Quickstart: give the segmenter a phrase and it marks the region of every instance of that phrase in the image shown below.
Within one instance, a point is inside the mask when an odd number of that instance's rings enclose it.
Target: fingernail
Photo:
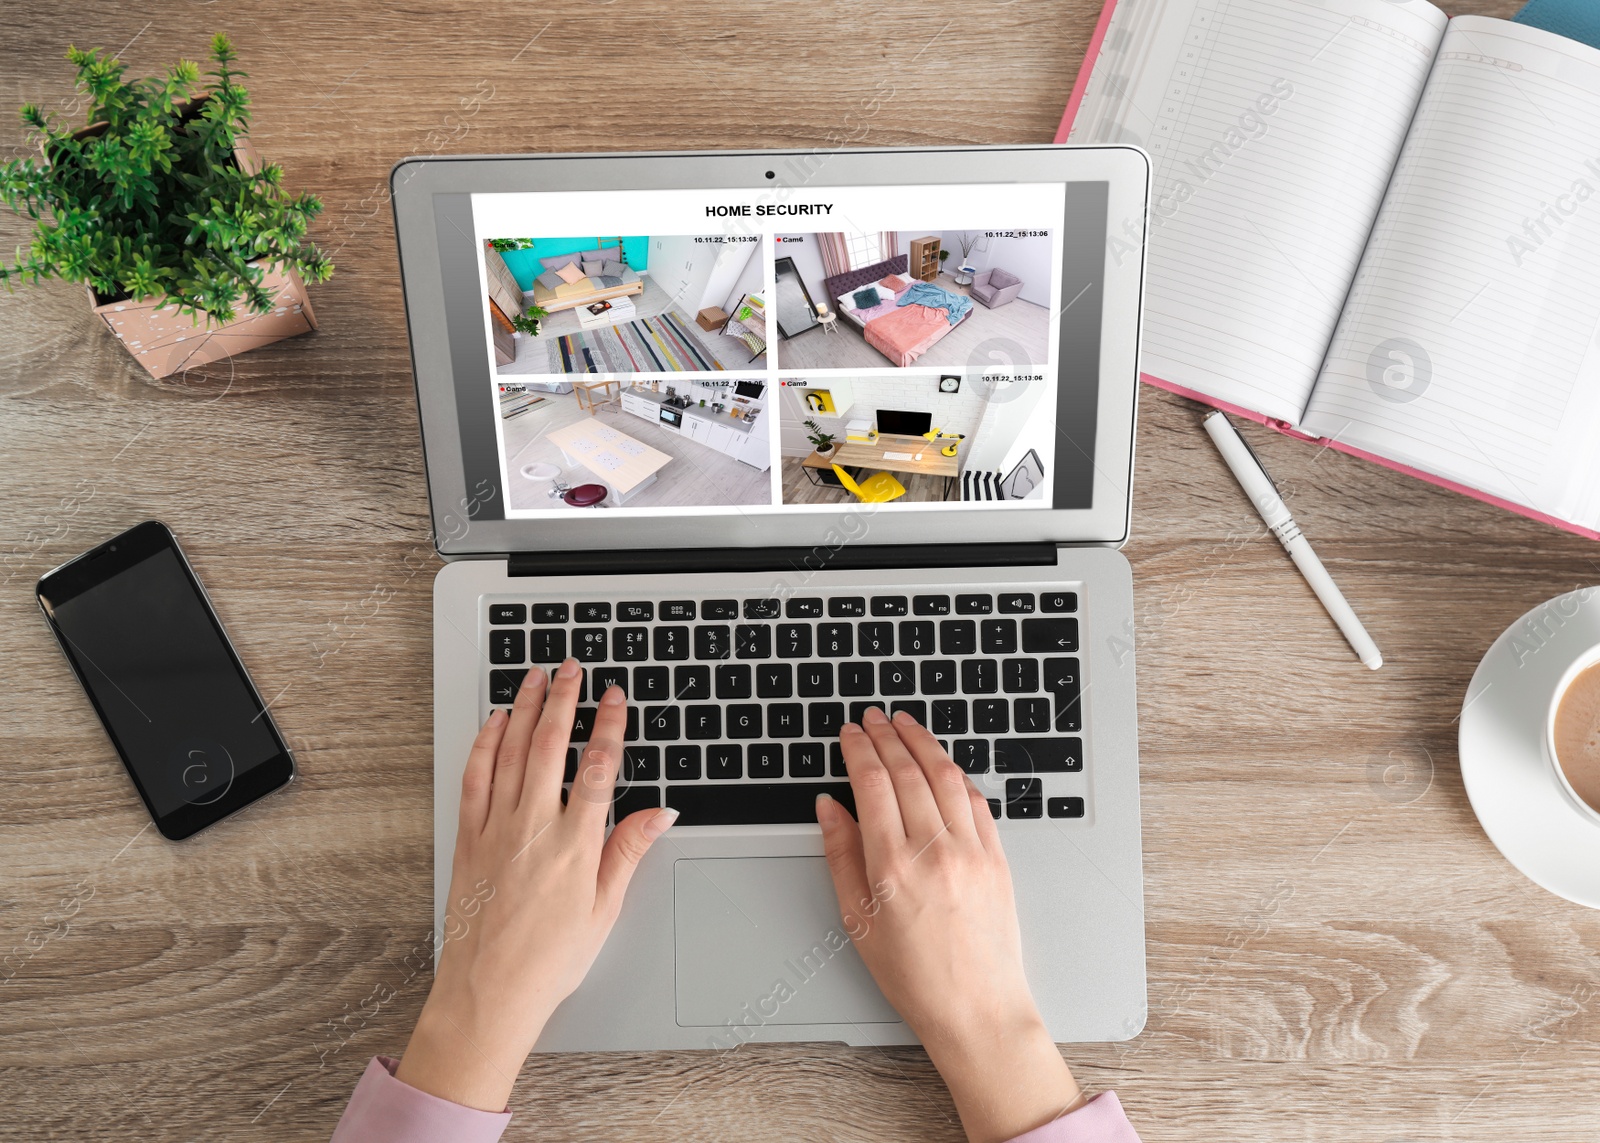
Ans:
[[[616,684],[611,684],[603,695],[601,701],[603,705],[613,706],[623,704],[627,699],[621,687]]]
[[[852,722],[846,722],[841,728],[841,736],[849,733],[853,733],[857,734],[862,733],[861,727]]]
[[[652,841],[664,834],[675,822],[679,816],[679,810],[668,807],[661,810],[646,823],[644,829],[646,837]]]
[[[918,725],[913,717],[906,711],[903,710],[896,713],[893,717],[893,721],[905,725]]]
[[[491,711],[487,721],[488,726],[493,727],[505,722],[507,717],[505,713],[502,709],[496,708]]]
[[[834,800],[830,794],[824,792],[818,794],[815,800],[815,810],[819,824],[825,824],[832,819]]]
[[[545,671],[535,668],[528,671],[523,680],[522,684],[522,688],[531,689],[541,686],[546,682]]]
[[[578,677],[580,672],[579,664],[575,658],[567,658],[560,666],[557,671],[558,677],[569,679],[574,679]]]
[[[884,711],[880,707],[873,706],[867,708],[863,715],[863,722],[886,723],[888,719]]]

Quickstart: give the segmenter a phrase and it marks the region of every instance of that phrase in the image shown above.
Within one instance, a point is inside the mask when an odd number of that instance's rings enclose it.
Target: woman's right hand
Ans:
[[[985,799],[928,731],[903,712],[891,720],[876,707],[866,710],[860,727],[847,723],[840,740],[860,820],[831,798],[820,797],[817,812],[846,930],[886,998],[917,1034],[951,1091],[968,1137],[976,1143],[1006,1140],[1055,1119],[1084,1100],[1043,1023],[1025,980],[1012,886],[997,828]]]

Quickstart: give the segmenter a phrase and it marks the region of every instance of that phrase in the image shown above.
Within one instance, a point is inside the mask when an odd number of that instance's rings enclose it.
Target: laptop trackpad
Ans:
[[[783,858],[681,859],[673,866],[676,966],[676,1019],[679,1026],[780,1025],[899,1022],[899,1017],[883,998],[847,936],[824,858],[789,857]]]

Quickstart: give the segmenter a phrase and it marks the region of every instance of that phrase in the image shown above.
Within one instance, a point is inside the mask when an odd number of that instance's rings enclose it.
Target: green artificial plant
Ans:
[[[532,238],[497,238],[488,240],[490,245],[495,251],[502,253],[513,251],[533,249],[535,244]]]
[[[330,258],[304,236],[323,205],[310,193],[290,194],[282,185],[282,168],[272,163],[248,173],[235,160],[234,146],[249,128],[249,100],[230,40],[219,34],[211,40],[209,82],[203,81],[197,63],[181,59],[161,78],[123,79],[126,65],[98,50],[69,49],[67,57],[77,70],[77,86],[88,98],[87,128],[69,131],[32,103],[21,108],[21,118],[39,140],[43,159],[13,159],[0,165],[0,202],[34,221],[33,241],[12,268],[0,264],[0,283],[33,282],[55,277],[89,286],[103,301],[165,299],[198,323],[205,314],[222,323],[233,320],[240,305],[255,314],[270,310],[274,300],[263,284],[268,269],[291,268],[310,281],[324,282],[334,270]]]
[[[548,315],[548,311],[536,305],[531,305],[522,313],[509,319],[512,326],[516,331],[532,336],[537,336],[540,331],[540,321]]]
[[[835,443],[836,438],[821,427],[815,419],[808,419],[804,422],[808,430],[807,437],[817,451],[825,453],[831,449]]]

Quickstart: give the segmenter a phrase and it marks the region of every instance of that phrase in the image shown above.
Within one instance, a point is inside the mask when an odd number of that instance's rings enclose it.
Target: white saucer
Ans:
[[[1471,680],[1460,718],[1459,757],[1465,787],[1473,808],[1488,837],[1510,863],[1539,886],[1578,904],[1600,910],[1600,826],[1584,816],[1569,798],[1543,753],[1544,726],[1550,699],[1564,672],[1589,648],[1600,642],[1600,591],[1588,587],[1545,602],[1514,622],[1490,647]]]

